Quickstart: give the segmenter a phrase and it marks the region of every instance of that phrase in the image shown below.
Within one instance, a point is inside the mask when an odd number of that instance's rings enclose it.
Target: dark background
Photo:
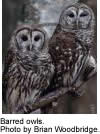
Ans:
[[[53,113],[87,113],[96,113],[97,111],[97,93],[96,89],[97,89],[96,85],[97,85],[96,81],[96,77],[95,77],[88,82],[81,88],[85,88],[86,92],[82,97],[78,98],[74,98],[70,96],[66,95],[59,99],[58,102],[59,100],[58,106],[54,109]],[[21,20],[23,19],[23,2],[24,4],[25,0],[4,0],[2,1],[3,5],[3,21],[2,25],[3,27],[2,31],[3,35],[2,42],[3,40],[2,49],[2,55],[3,53],[2,60],[4,64],[4,58],[6,54],[9,43],[10,38],[12,33],[15,28],[17,23]],[[90,6],[93,10],[95,14],[96,19],[97,17],[97,1],[95,0],[79,0],[79,1],[84,3]],[[93,54],[96,59],[96,42],[93,49]],[[95,35],[95,43],[96,41],[96,33]],[[95,30],[96,32],[96,28],[95,26]],[[61,1],[63,0],[59,0]],[[56,5],[55,6],[56,8]]]

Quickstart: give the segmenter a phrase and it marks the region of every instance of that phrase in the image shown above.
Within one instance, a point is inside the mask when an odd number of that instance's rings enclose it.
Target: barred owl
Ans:
[[[55,66],[55,74],[53,79],[51,83],[50,89],[55,89],[53,90],[63,87],[67,87],[67,88],[71,94],[80,96],[81,94],[82,96],[83,91],[81,91],[80,87],[84,80],[85,81],[86,81],[96,73],[96,64],[95,60],[91,54],[91,49],[93,45],[94,41],[94,29],[95,21],[94,14],[91,8],[90,8],[86,5],[79,3],[78,4],[72,5],[64,9],[60,16],[59,23],[57,26],[55,31],[49,43],[49,52],[52,58],[54,66]]]
[[[35,26],[23,25],[17,28],[12,37],[8,51],[7,58],[6,56],[5,69],[3,79],[4,83],[3,85],[4,89],[6,89],[6,101],[8,109],[8,113],[24,113],[29,112],[27,111],[31,109],[32,102],[33,104],[40,95],[43,90],[46,90],[49,85],[54,72],[54,66],[53,66],[51,58],[48,52],[47,45],[47,39],[45,31],[41,28]],[[5,90],[3,91],[4,93],[5,91]]]

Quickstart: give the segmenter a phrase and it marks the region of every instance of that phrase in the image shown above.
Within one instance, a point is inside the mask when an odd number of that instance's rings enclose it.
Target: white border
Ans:
[[[0,114],[0,118],[3,117],[7,118],[8,119],[21,119],[23,117],[25,119],[34,119],[38,117],[43,119],[46,125],[46,126],[50,125],[52,126],[58,124],[71,126],[72,125],[77,125],[81,126],[85,125],[86,126],[88,125],[93,127],[97,126],[99,129],[100,131],[100,1],[98,0],[98,7],[97,5],[98,13],[98,17],[97,15],[98,21],[98,26],[97,31],[98,35],[97,42],[98,45],[97,50],[97,58],[98,68],[97,79],[98,77],[97,84],[97,90],[98,88],[97,95],[97,103],[98,101],[97,110],[98,110],[97,113],[99,113],[94,115],[82,114],[79,115],[75,114],[76,115],[72,114],[67,114],[69,115],[65,114],[53,115],[54,114],[50,115],[26,115],[28,116],[24,115],[4,115]],[[1,104],[2,100],[2,92],[1,94],[2,90],[2,46],[1,44],[0,47],[0,113],[2,113],[2,108]],[[0,39],[2,45],[2,22],[3,21],[0,21],[0,31],[1,29],[0,35]],[[2,17],[2,1],[0,0],[0,17]]]

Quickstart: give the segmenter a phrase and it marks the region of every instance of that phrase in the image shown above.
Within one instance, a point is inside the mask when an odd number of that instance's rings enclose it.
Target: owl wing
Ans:
[[[83,78],[84,81],[87,81],[88,80],[95,75],[97,71],[97,67],[96,62],[93,56],[89,56],[87,65],[84,71]]]
[[[2,98],[5,104],[6,102],[6,96],[7,86],[7,82],[9,78],[7,77],[7,73],[9,69],[10,64],[11,64],[13,59],[13,55],[14,55],[12,50],[9,48],[6,56],[5,55],[4,68],[2,80]]]
[[[74,85],[72,88],[72,91],[71,92],[73,96],[82,96],[83,95],[85,91],[83,87],[82,89],[81,87],[84,83],[90,79],[95,75],[97,71],[97,67],[96,62],[93,56],[89,55],[91,56],[87,56],[89,57],[87,58],[85,66],[83,68],[83,72],[80,76],[78,80]]]

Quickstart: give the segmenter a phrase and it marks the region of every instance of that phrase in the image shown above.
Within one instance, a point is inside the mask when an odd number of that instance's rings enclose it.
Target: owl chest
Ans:
[[[55,89],[57,89],[61,87],[70,87],[74,84],[72,83],[75,83],[80,76],[81,74],[81,72],[84,67],[84,66],[86,59],[87,56],[86,55],[85,56],[83,52],[79,53],[81,52],[77,53],[78,52],[74,53],[71,56],[67,55],[68,56],[64,55],[64,53],[61,55],[57,55],[55,52],[55,55],[56,59],[54,63],[55,65],[55,75],[53,81],[52,87]]]
[[[55,70],[55,74],[54,78],[53,82],[54,80],[53,86],[54,88],[58,88],[62,87],[67,86],[67,87],[71,85],[72,82],[71,71],[67,66],[65,62],[66,61],[61,60],[59,64],[56,64]]]
[[[76,46],[78,47],[74,48],[67,45],[65,49],[64,46],[64,45],[60,48],[59,44],[55,44],[57,45],[52,45],[51,48],[51,55],[54,63],[55,69],[55,74],[53,85],[54,88],[65,87],[63,86],[69,87],[73,85],[73,84],[81,74],[80,74],[83,68],[85,60],[87,56],[84,51],[83,51],[81,47],[77,46],[77,43]]]

